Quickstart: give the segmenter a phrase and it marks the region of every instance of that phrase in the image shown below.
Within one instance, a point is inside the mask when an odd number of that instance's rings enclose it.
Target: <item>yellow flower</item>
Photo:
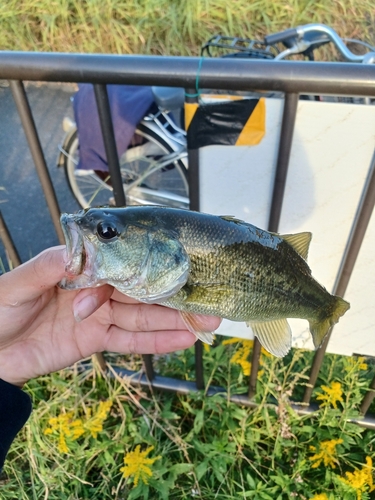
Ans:
[[[253,347],[253,340],[248,340],[240,339],[239,346],[233,355],[230,361],[231,363],[240,365],[242,369],[245,376],[249,376],[251,369],[251,364],[249,360],[250,354]]]
[[[245,339],[239,338],[226,338],[222,343],[222,345],[228,345],[240,342],[241,342]],[[246,342],[251,342],[249,343],[253,344],[253,340],[249,340]]]
[[[73,419],[74,412],[70,412],[61,414],[57,417],[51,418],[48,423],[51,426],[44,431],[44,435],[57,435],[58,439],[58,449],[60,453],[69,453],[67,439],[71,441],[75,441],[86,432],[90,433],[93,438],[97,438],[97,434],[103,430],[103,423],[107,416],[112,405],[112,401],[106,401],[104,402],[100,402],[96,413],[91,417],[91,409],[87,409],[88,417],[83,423],[82,419]]]
[[[210,345],[205,343],[203,343],[203,347],[206,352],[210,352]]]
[[[341,477],[341,481],[342,481],[350,486],[355,489],[357,496],[357,500],[361,500],[362,496],[362,493],[367,491],[372,492],[375,488],[373,483],[372,472],[372,459],[367,456],[366,459],[366,465],[363,465],[362,469],[351,472],[345,472],[346,479]]]
[[[327,440],[319,443],[319,452],[315,454],[311,457],[309,459],[314,462],[311,468],[317,468],[323,462],[325,467],[329,466],[335,468],[338,463],[336,455],[336,446],[343,443],[343,439],[338,439],[336,440]],[[310,446],[310,450],[317,451],[315,446]]]
[[[328,496],[324,493],[316,495],[309,500],[329,500],[328,497]]]
[[[365,357],[363,356],[359,356],[357,357],[349,357],[346,369],[347,371],[351,371],[352,369],[357,370],[368,370],[368,366],[366,362],[365,364]]]
[[[158,456],[153,458],[146,458],[149,453],[153,450],[153,446],[148,447],[147,449],[141,452],[140,449],[140,445],[137,445],[134,451],[127,453],[124,458],[124,466],[119,470],[123,473],[123,477],[127,477],[134,476],[134,484],[135,488],[138,485],[139,479],[146,484],[148,484],[148,477],[152,477],[152,471],[149,466],[153,464],[157,460],[162,456]]]
[[[253,340],[248,340],[240,338],[231,338],[223,341],[222,345],[227,345],[231,344],[238,343],[239,345],[236,351],[231,358],[230,363],[239,364],[241,367],[245,376],[249,376],[251,371],[251,363],[249,360],[251,351],[253,348]],[[261,350],[261,354],[267,357],[273,356],[269,353],[262,347]],[[260,361],[260,366],[264,365],[263,364],[261,355]],[[261,375],[262,371],[258,374]]]
[[[84,429],[90,433],[93,438],[97,439],[97,434],[103,430],[103,423],[106,419],[113,403],[109,400],[104,402],[100,401],[97,413],[91,418],[91,411],[89,411],[89,418],[85,421],[83,425]]]
[[[58,437],[58,449],[60,453],[68,453],[68,448],[67,444],[66,439],[67,438],[73,441],[79,438],[85,431],[83,427],[81,419],[73,419],[74,412],[67,412],[69,413],[62,414],[57,417],[49,419],[49,423],[50,427],[45,430],[44,433],[45,435],[49,435],[57,433]]]
[[[341,384],[338,382],[332,382],[330,387],[323,385],[320,387],[325,391],[317,396],[317,400],[320,400],[324,402],[320,406],[322,407],[332,405],[337,410],[337,402],[343,402]]]

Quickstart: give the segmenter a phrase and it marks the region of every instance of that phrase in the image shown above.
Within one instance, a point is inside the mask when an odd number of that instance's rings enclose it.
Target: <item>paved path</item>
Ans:
[[[9,87],[0,87],[0,208],[23,262],[48,247],[58,244],[58,240],[49,213],[39,181]],[[79,208],[68,188],[63,168],[56,168],[56,162],[58,151],[58,146],[64,135],[61,124],[64,117],[73,115],[70,99],[74,92],[73,88],[27,85],[27,93],[45,156],[58,199],[61,211],[75,211]],[[0,257],[3,263],[6,259],[3,247],[0,240]]]

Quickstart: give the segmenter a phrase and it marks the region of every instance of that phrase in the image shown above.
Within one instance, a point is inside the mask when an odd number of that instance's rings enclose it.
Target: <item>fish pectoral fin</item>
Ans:
[[[308,232],[302,232],[302,233],[282,235],[279,236],[282,238],[293,247],[296,252],[305,260],[307,260],[308,252],[312,236],[312,233]]]
[[[208,283],[200,282],[198,283],[188,283],[184,289],[186,295],[184,301],[186,305],[187,303],[191,307],[195,304],[201,305],[203,303],[211,302],[217,300],[224,301],[230,298],[232,292],[227,285],[220,283]]]
[[[292,340],[292,336],[290,327],[286,319],[278,319],[278,320],[259,322],[247,322],[247,325],[251,327],[255,335],[266,350],[277,357],[282,357],[286,355],[291,348]]]
[[[188,330],[194,334],[199,339],[203,342],[207,344],[212,345],[213,344],[214,336],[213,332],[209,331],[205,328],[203,323],[201,320],[199,315],[194,314],[184,311],[179,311],[182,319]]]

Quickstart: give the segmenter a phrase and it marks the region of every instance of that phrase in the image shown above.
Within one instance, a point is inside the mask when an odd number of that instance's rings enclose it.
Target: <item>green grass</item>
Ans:
[[[337,382],[341,392],[329,400],[318,401],[324,404],[314,416],[299,416],[290,408],[290,400],[300,396],[306,382],[313,353],[299,350],[282,360],[263,355],[256,399],[259,405],[255,410],[232,404],[224,394],[206,398],[204,391],[187,396],[149,391],[129,385],[127,381],[115,376],[104,376],[96,366],[88,365],[87,371],[79,372],[77,367],[31,381],[27,388],[33,399],[34,413],[12,446],[0,483],[2,499],[68,500],[85,499],[235,499],[242,498],[284,500],[292,498],[307,499],[351,500],[372,498],[372,462],[375,456],[374,433],[348,421],[359,416],[358,406],[375,371],[375,367],[352,358],[330,355],[326,356],[314,395],[327,394],[321,387]],[[235,359],[244,361],[250,347],[243,342],[227,345],[218,340],[215,346],[204,352],[205,374],[212,384],[223,386],[228,393],[241,393],[247,390],[248,377]],[[157,366],[164,374],[188,380],[194,378],[194,351],[189,350],[157,359]],[[103,427],[94,438],[89,431],[98,415],[99,402],[110,400],[112,404],[109,414],[101,422]],[[130,358],[110,356],[111,365],[120,364],[134,370],[142,367],[139,357]],[[136,472],[142,474],[141,463],[135,463],[134,454],[138,446],[150,475],[141,476],[135,486]],[[52,419],[70,412],[69,423],[55,425],[54,432],[44,433],[54,425]],[[133,472],[124,478],[124,456],[133,467]],[[62,431],[82,428],[82,434],[75,439]],[[67,447],[65,452],[58,448],[62,433]],[[333,446],[333,456],[322,448],[325,442]],[[319,457],[328,461],[319,463]]]
[[[374,30],[375,12],[373,0],[330,0],[326,1],[296,0],[286,3],[281,0],[236,0],[235,3],[224,0],[89,0],[82,1],[63,0],[9,0],[0,3],[0,45],[3,50],[29,50],[67,52],[92,52],[133,54],[198,55],[201,45],[211,36],[216,33],[254,38],[289,27],[314,22],[324,23],[333,27],[342,36],[359,38],[375,45],[375,35]]]

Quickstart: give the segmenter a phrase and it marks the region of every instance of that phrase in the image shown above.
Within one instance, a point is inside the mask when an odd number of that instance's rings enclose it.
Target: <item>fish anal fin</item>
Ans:
[[[291,329],[286,319],[276,319],[278,320],[259,322],[247,322],[247,325],[251,327],[255,335],[266,350],[277,357],[284,357],[289,351],[291,347],[292,341]]]
[[[194,334],[199,339],[203,342],[207,344],[212,345],[213,344],[214,336],[213,332],[207,330],[204,325],[203,321],[200,319],[200,315],[194,314],[184,311],[179,311],[182,319],[188,330]]]
[[[308,252],[312,236],[312,233],[308,232],[301,232],[303,233],[292,234],[280,235],[285,241],[291,245],[298,254],[306,260],[307,260]]]

